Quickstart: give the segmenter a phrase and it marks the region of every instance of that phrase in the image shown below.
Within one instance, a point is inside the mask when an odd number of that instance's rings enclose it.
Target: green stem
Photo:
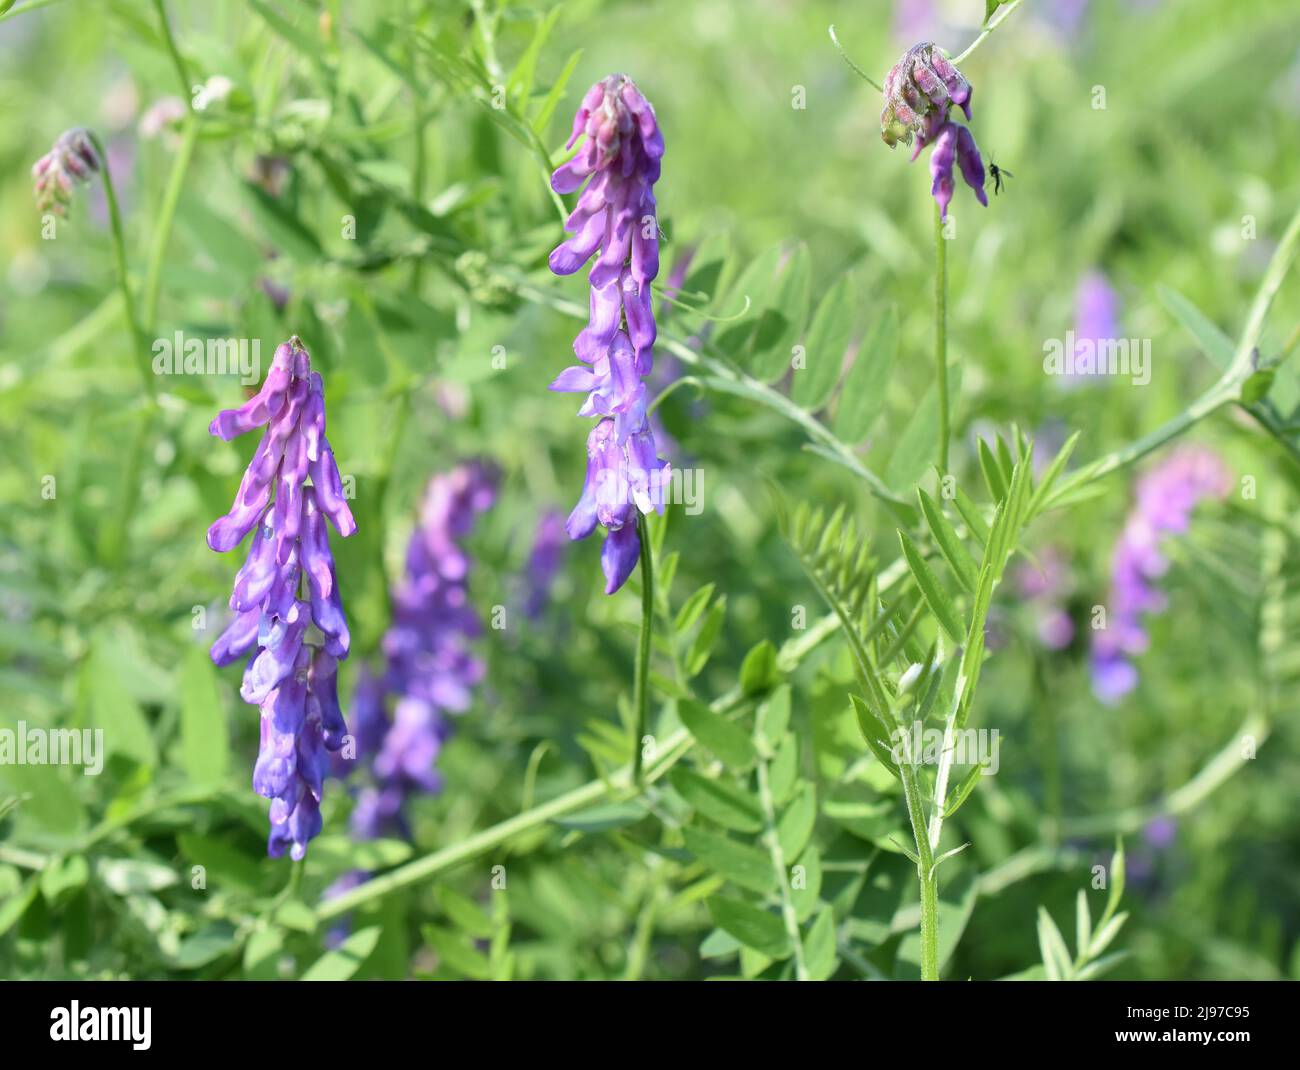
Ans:
[[[790,892],[788,870],[777,827],[777,818],[774,800],[771,789],[768,761],[765,756],[757,762],[757,776],[760,800],[763,811],[765,825],[764,834],[780,894],[782,920],[792,947],[796,981],[809,980],[804,951],[797,915]]]
[[[162,31],[163,38],[179,80],[181,89],[181,99],[189,104],[192,99],[193,87],[184,61],[179,52],[169,24],[163,0],[154,0],[154,5]]]
[[[906,807],[916,849],[919,887],[921,975],[922,981],[939,980],[938,953],[938,886],[930,838],[924,813],[921,790],[916,765],[912,758],[907,732],[903,730],[900,737],[906,751],[899,766]]]
[[[136,312],[134,297],[129,281],[123,229],[118,201],[106,152],[97,135],[87,131],[102,167],[101,174],[112,234],[115,267],[123,302],[124,312],[127,319],[136,356],[136,360],[147,396],[152,398],[156,389],[149,361],[149,349]]]
[[[162,268],[176,210],[183,187],[187,171],[194,152],[199,129],[197,120],[192,111],[184,121],[181,141],[174,160],[157,218],[145,280],[143,323],[146,331],[156,331]]]
[[[654,612],[654,588],[653,565],[648,526],[643,515],[638,513],[642,594],[642,610],[638,652],[634,678],[635,734],[633,742],[633,780],[640,788],[643,776],[643,744],[649,728],[648,682]]]
[[[950,61],[955,65],[962,62],[968,58],[1011,13],[1023,0],[1003,0],[1002,6],[996,11],[981,33],[969,47]]]
[[[948,470],[950,427],[948,374],[946,354],[947,346],[947,323],[946,308],[947,286],[946,255],[946,239],[943,232],[944,223],[937,203],[935,209],[935,240],[936,262],[935,291],[935,355],[939,412],[938,466],[941,474],[946,474]]]

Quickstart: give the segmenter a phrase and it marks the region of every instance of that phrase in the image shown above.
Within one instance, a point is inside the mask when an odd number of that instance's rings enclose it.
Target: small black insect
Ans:
[[[992,159],[990,162],[990,171],[994,184],[994,189],[995,195],[1001,192],[1004,177],[1008,178],[1015,177],[1013,173],[1008,170],[999,167]]]

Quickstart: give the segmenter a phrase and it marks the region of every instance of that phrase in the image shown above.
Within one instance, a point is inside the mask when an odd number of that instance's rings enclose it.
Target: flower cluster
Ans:
[[[916,139],[913,161],[927,145],[933,145],[930,161],[933,196],[944,219],[954,190],[953,170],[955,162],[981,204],[989,204],[984,188],[985,171],[976,143],[968,127],[953,122],[949,117],[952,104],[958,105],[970,121],[972,86],[933,43],[920,43],[909,49],[887,75],[884,85],[885,104],[881,117],[882,138],[892,149],[900,141],[910,145]]]
[[[101,167],[101,161],[88,131],[82,128],[73,128],[61,134],[49,151],[32,166],[33,191],[39,213],[48,212],[63,216],[71,200],[75,184],[86,184]]]
[[[337,696],[337,664],[348,655],[350,638],[340,598],[325,520],[326,516],[344,538],[356,531],[326,434],[323,380],[310,367],[310,355],[296,336],[278,347],[262,389],[238,409],[222,411],[210,424],[210,432],[226,441],[260,426],[267,428],[246,470],[231,511],[211,525],[206,538],[213,551],[228,552],[254,531],[246,562],[237,575],[229,604],[236,617],[211,648],[211,659],[221,667],[248,655],[240,696],[261,709],[261,744],[252,782],[258,794],[272,799],[268,853],[277,858],[287,850],[298,860],[321,827],[320,805],[326,750],[339,750],[347,733]]]
[[[1092,689],[1101,700],[1111,705],[1137,685],[1138,673],[1130,658],[1145,651],[1149,640],[1141,622],[1145,613],[1162,611],[1167,601],[1155,584],[1169,565],[1159,546],[1165,536],[1185,533],[1196,505],[1206,498],[1222,499],[1230,491],[1231,475],[1220,458],[1207,449],[1190,446],[1181,448],[1138,480],[1135,503],[1112,555],[1112,576],[1106,627],[1096,632],[1091,653]]]
[[[369,761],[374,780],[360,790],[353,816],[353,830],[362,838],[408,832],[403,811],[412,792],[437,792],[442,784],[434,763],[451,729],[445,713],[460,713],[469,707],[474,687],[482,680],[486,666],[469,650],[469,640],[481,633],[481,624],[468,599],[469,557],[458,542],[467,535],[477,515],[489,508],[496,498],[496,472],[482,464],[468,463],[433,478],[427,487],[419,523],[409,539],[404,576],[393,592],[393,622],[381,642],[386,664],[382,677],[365,673],[353,697],[358,757]],[[391,721],[385,707],[388,695],[397,697]]]
[[[573,158],[553,172],[552,187],[563,195],[586,183],[565,228],[572,236],[550,253],[550,269],[558,275],[571,275],[596,255],[590,274],[590,320],[573,345],[581,365],[565,369],[551,385],[551,390],[588,394],[579,415],[602,417],[589,434],[587,474],[582,496],[565,524],[571,540],[588,537],[599,523],[609,531],[601,554],[607,593],[617,592],[635,567],[640,550],[636,511],[662,510],[669,464],[657,457],[654,435],[647,417],[645,378],[651,372],[656,331],[650,287],[659,270],[658,227],[653,186],[659,177],[664,146],[653,109],[628,77],[616,73],[590,88],[575,116],[569,148],[585,133],[586,142]]]

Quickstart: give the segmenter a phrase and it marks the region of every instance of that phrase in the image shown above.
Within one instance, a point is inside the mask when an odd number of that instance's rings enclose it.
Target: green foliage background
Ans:
[[[879,96],[839,59],[826,28],[878,79],[909,43],[892,35],[892,4],[710,0],[706,3],[260,0],[168,5],[171,24],[193,83],[225,75],[234,91],[202,113],[161,260],[160,305],[146,335],[259,338],[263,356],[297,333],[325,378],[333,448],[356,486],[357,536],[333,542],[354,643],[342,690],[379,643],[418,497],[430,474],[475,455],[502,469],[501,497],[472,535],[474,604],[508,614],[481,642],[489,677],[442,757],[446,791],[415,805],[413,843],[350,841],[347,794],[336,782],[302,871],[264,857],[265,805],[249,788],[258,716],[206,657],[238,561],[205,548],[205,526],[226,510],[253,443],[210,439],[207,421],[242,396],[233,378],[158,378],[156,412],[143,394],[95,182],[44,241],[27,170],[63,129],[84,124],[106,141],[122,201],[132,285],[143,292],[178,146],[137,136],[139,115],[179,83],[151,2],[20,2],[0,20],[0,725],[104,727],[110,755],[104,772],[0,765],[0,975],[24,977],[791,977],[790,909],[809,976],[916,977],[916,881],[896,782],[858,733],[852,660],[833,625],[808,642],[826,611],[779,522],[797,504],[848,509],[880,575],[899,557],[897,527],[926,538],[913,486],[934,490],[933,240],[928,168],[879,142]],[[1041,463],[1078,431],[1071,467],[1105,456],[1174,418],[1219,376],[1186,303],[1234,340],[1300,197],[1300,14],[1288,0],[1092,3],[1076,33],[1063,35],[1046,2],[1026,0],[962,67],[975,87],[973,130],[985,154],[1016,173],[987,210],[958,188],[948,258],[954,473],[962,490],[991,513],[976,437],[1032,432]],[[1085,646],[1047,654],[1009,586],[994,596],[1006,643],[984,666],[971,723],[1000,730],[1001,764],[952,819],[941,882],[940,947],[946,977],[1051,974],[1051,916],[1073,944],[1077,893],[1102,915],[1115,835],[1127,836],[1127,920],[1107,977],[1300,979],[1299,756],[1289,681],[1296,659],[1289,607],[1298,451],[1287,423],[1300,391],[1283,364],[1267,398],[1277,437],[1235,406],[1191,428],[1258,492],[1205,508],[1176,547],[1138,691],[1112,709],[1091,695]],[[586,284],[545,270],[560,224],[546,181],[584,87],[613,70],[629,72],[655,106],[667,145],[659,197],[665,266],[695,250],[679,307],[659,299],[662,362],[703,333],[707,361],[660,409],[680,464],[703,472],[704,512],[655,522],[660,585],[653,685],[656,738],[683,737],[689,752],[642,795],[618,790],[352,912],[348,944],[328,952],[320,892],[347,869],[388,870],[607,776],[626,761],[640,588],[603,596],[596,539],[570,546],[545,619],[521,614],[524,563],[540,512],[570,506],[581,486],[586,425],[546,384],[568,363]],[[1042,372],[1042,343],[1073,327],[1076,282],[1100,267],[1119,289],[1125,333],[1152,340],[1152,384],[1111,380],[1070,390]],[[1072,563],[1076,628],[1106,595],[1110,551],[1131,500],[1133,468],[1121,468],[1016,534],[1024,555],[1058,547]],[[1203,793],[1177,794],[1246,725],[1263,726],[1259,754]],[[1279,354],[1296,323],[1300,283],[1288,277],[1265,324],[1260,353]],[[981,3],[945,3],[933,38],[956,54],[978,33]],[[1143,833],[1174,792],[1175,842],[1159,850]],[[783,902],[769,847],[809,880]],[[277,193],[253,180],[266,157],[283,161]],[[785,382],[791,344],[803,341],[810,365]],[[930,598],[902,573],[907,611]],[[921,610],[920,654],[940,630]],[[278,310],[263,282],[289,293]]]

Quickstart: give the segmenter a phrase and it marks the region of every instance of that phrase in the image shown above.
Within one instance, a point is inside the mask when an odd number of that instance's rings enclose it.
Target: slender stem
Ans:
[[[192,111],[184,121],[181,141],[174,160],[157,218],[145,280],[143,318],[145,331],[156,331],[162,268],[176,210],[196,144],[199,128]]]
[[[909,734],[903,728],[899,737],[905,751],[899,770],[909,820],[916,848],[920,899],[920,936],[921,978],[923,980],[939,980],[938,953],[938,891],[937,878],[924,811],[916,763],[911,753]]]
[[[838,39],[833,23],[828,28],[829,36],[846,64],[865,81],[878,91],[883,93],[883,87],[872,78],[850,58]]]
[[[163,0],[154,0],[154,5],[161,28],[163,37],[179,81],[181,89],[181,99],[189,103],[192,99],[193,87],[184,61],[181,56],[170,28]]]
[[[969,47],[957,56],[950,61],[957,65],[967,59],[1011,13],[1023,0],[1003,0],[1003,4],[994,14],[981,33]]]
[[[633,782],[641,787],[643,776],[643,744],[649,728],[648,680],[654,613],[654,592],[653,563],[648,528],[644,516],[638,513],[642,594],[642,611],[638,652],[634,678],[635,734],[633,742]]]
[[[124,312],[128,322],[137,364],[147,396],[152,398],[155,392],[155,384],[149,361],[149,349],[136,312],[134,297],[128,275],[124,236],[119,206],[107,154],[98,137],[92,132],[87,132],[102,166],[101,174],[112,234],[115,266],[123,302]]]
[[[793,950],[796,980],[805,981],[809,979],[797,915],[790,892],[788,871],[777,828],[777,819],[774,800],[771,789],[767,757],[762,757],[757,764],[757,776],[760,800],[763,811],[765,827],[764,834],[780,892],[782,919]]]
[[[936,263],[935,290],[935,353],[939,415],[938,467],[941,473],[946,474],[948,470],[949,442],[950,437],[948,375],[946,354],[947,346],[947,318],[946,314],[947,296],[946,239],[943,232],[944,223],[937,203],[935,209],[935,241]]]

